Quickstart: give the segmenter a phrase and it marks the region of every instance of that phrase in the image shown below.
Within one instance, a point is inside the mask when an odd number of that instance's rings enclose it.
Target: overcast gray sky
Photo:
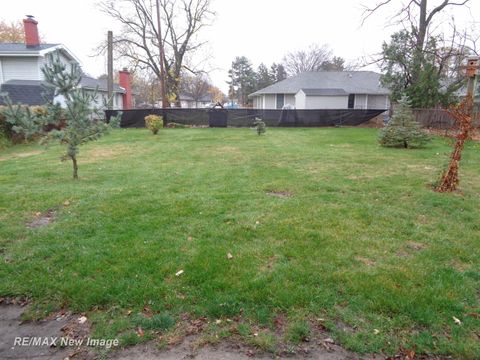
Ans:
[[[373,16],[361,27],[362,5],[374,5],[377,0],[244,0],[240,1],[212,0],[212,8],[216,13],[216,18],[212,26],[203,31],[201,38],[209,41],[207,52],[211,54],[209,66],[211,78],[215,85],[226,91],[227,72],[235,56],[247,56],[256,68],[261,62],[269,65],[273,62],[280,62],[284,54],[290,51],[305,48],[312,43],[327,44],[335,54],[351,61],[379,52],[383,41],[388,41],[390,34],[399,29],[397,25],[390,25],[388,20],[393,11],[392,7],[386,8]],[[106,72],[106,62],[104,57],[92,57],[93,49],[106,35],[107,30],[119,30],[114,22],[100,11],[95,5],[98,0],[1,0],[0,19],[11,21],[20,20],[27,14],[34,15],[39,23],[39,30],[46,42],[63,43],[81,60],[85,71],[95,76]],[[458,27],[471,27],[475,22],[479,28],[480,0],[471,0],[469,7],[451,7],[444,15],[445,22],[454,14]],[[432,4],[440,0],[430,0]]]

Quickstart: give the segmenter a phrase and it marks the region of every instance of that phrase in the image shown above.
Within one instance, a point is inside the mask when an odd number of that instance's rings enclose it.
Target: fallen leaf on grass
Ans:
[[[138,327],[137,331],[136,331],[138,336],[141,337],[145,336],[144,335],[144,332],[142,328],[140,327]]]
[[[70,201],[68,200],[67,200],[62,204],[65,206],[69,206],[70,205]]]
[[[227,254],[227,259],[231,260],[232,258],[233,260],[233,255],[230,253]]]
[[[374,329],[373,331],[375,335],[379,334],[381,332],[377,329]]]

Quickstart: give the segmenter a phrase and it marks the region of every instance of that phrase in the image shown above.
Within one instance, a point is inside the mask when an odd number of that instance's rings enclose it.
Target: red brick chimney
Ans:
[[[27,47],[33,47],[37,46],[41,43],[40,42],[37,25],[38,23],[34,18],[32,15],[27,15],[27,18],[23,20],[25,36],[25,42]]]
[[[131,109],[133,104],[132,101],[131,79],[131,75],[127,68],[123,68],[119,73],[119,85],[125,89],[125,94],[123,94],[123,109]]]

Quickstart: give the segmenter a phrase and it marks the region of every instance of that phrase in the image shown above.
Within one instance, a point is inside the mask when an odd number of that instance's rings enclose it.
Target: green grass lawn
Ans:
[[[468,144],[461,165],[461,191],[453,194],[437,194],[428,185],[437,179],[450,151],[448,140],[437,138],[424,150],[382,149],[376,143],[377,130],[356,128],[320,129],[270,129],[261,138],[250,129],[166,129],[156,137],[144,130],[117,130],[102,140],[82,146],[79,158],[79,182],[71,179],[71,163],[58,161],[64,150],[59,146],[19,145],[0,152],[0,296],[28,296],[39,310],[50,311],[65,306],[74,311],[88,311],[98,334],[116,335],[134,327],[137,320],[124,314],[141,312],[146,305],[162,322],[177,321],[183,312],[212,319],[241,317],[243,333],[247,324],[261,326],[269,349],[274,337],[275,317],[284,316],[291,325],[285,339],[294,342],[317,321],[321,321],[334,339],[352,351],[396,353],[401,346],[419,353],[451,355],[457,358],[480,358],[480,156],[478,144]],[[55,209],[55,222],[32,230],[25,225],[37,215]]]

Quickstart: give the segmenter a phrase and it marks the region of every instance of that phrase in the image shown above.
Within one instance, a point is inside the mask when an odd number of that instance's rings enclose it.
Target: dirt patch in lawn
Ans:
[[[266,191],[266,195],[275,197],[284,198],[289,198],[294,196],[293,192],[287,191],[268,190]]]
[[[55,317],[39,321],[22,321],[21,317],[26,308],[20,305],[6,305],[9,303],[0,298],[0,359],[64,359],[69,358],[83,360],[91,359],[95,358],[92,348],[73,346],[68,346],[64,347],[60,346],[60,339],[69,335],[65,330],[81,327],[89,326],[87,321],[83,324],[78,323],[79,316],[68,313],[58,313]],[[33,344],[34,339],[44,342],[39,344]],[[81,333],[88,334],[89,328]],[[79,334],[79,330],[76,330],[76,334]],[[25,341],[24,345],[20,341]]]
[[[407,245],[408,248],[412,250],[419,251],[420,251],[426,248],[426,245],[421,243],[415,242],[408,242]]]
[[[26,223],[27,228],[33,229],[43,227],[48,225],[53,221],[54,221],[56,216],[56,212],[54,209],[50,209],[44,213],[37,212],[35,215],[34,219]]]

